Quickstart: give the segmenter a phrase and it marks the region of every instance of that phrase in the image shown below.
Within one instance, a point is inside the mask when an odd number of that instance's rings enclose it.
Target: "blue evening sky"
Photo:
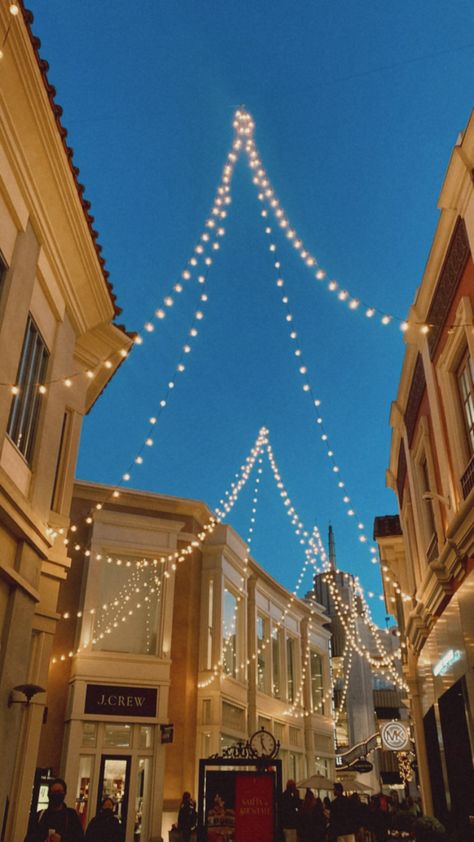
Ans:
[[[138,4],[121,0],[29,0],[42,46],[84,183],[126,326],[140,331],[187,262],[207,214],[232,137],[232,112],[242,102],[255,117],[257,143],[276,191],[294,226],[330,276],[363,300],[404,318],[419,284],[438,217],[436,204],[451,150],[471,111],[474,62],[474,8],[470,0],[403,0],[391,4],[377,0],[144,0]],[[193,350],[156,430],[155,446],[147,450],[145,463],[133,472],[131,487],[202,499],[214,507],[246,455],[262,424],[269,426],[273,448],[294,504],[309,528],[317,521],[324,534],[332,521],[340,565],[360,574],[365,587],[380,590],[379,576],[357,538],[356,524],[346,515],[290,345],[256,194],[243,160],[235,174],[226,236],[208,277],[208,306]],[[396,394],[404,348],[402,333],[352,312],[317,282],[279,231],[275,238],[312,386],[322,401],[322,414],[355,509],[371,534],[374,516],[396,511],[396,497],[384,487],[390,444],[389,411]],[[117,374],[84,424],[78,477],[115,484],[133,458],[175,368],[195,303],[196,289],[193,285]],[[254,557],[289,588],[294,587],[303,558],[270,476],[265,469],[253,545]],[[246,493],[230,522],[246,536],[251,493]],[[374,602],[376,617],[383,622],[383,604]]]

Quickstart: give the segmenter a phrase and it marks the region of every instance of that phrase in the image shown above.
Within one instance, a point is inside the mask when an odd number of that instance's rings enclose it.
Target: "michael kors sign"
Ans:
[[[149,688],[131,687],[91,684],[87,685],[84,713],[90,714],[99,714],[126,717],[155,717],[157,705],[157,688]]]

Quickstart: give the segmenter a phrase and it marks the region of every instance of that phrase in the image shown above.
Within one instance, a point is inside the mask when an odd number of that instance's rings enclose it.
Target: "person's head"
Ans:
[[[105,812],[113,812],[114,808],[114,802],[112,798],[108,796],[106,796],[103,800],[101,806],[102,811]]]
[[[64,801],[67,791],[67,786],[64,780],[60,778],[54,778],[49,785],[49,794],[48,792],[49,804],[54,808],[60,808]]]
[[[304,805],[306,808],[310,808],[314,806],[315,799],[314,795],[310,788],[307,788],[305,794],[304,801]]]
[[[191,796],[190,792],[186,791],[184,793],[183,791],[182,802],[185,804],[189,804],[191,801]]]
[[[330,798],[327,796],[325,796],[323,800],[323,804],[326,809],[330,808],[331,802],[330,803]]]
[[[344,791],[342,783],[338,782],[337,781],[334,785],[334,794],[337,798],[338,797],[342,796]]]
[[[297,792],[296,783],[293,779],[288,779],[286,786],[286,791],[295,793]]]

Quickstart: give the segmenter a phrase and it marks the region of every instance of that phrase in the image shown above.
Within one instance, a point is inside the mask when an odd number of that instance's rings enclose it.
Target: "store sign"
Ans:
[[[447,651],[435,665],[433,668],[433,674],[436,676],[442,675],[448,671],[456,662],[460,660],[462,656],[462,652],[459,650],[455,650],[451,649]]]
[[[171,722],[171,724],[160,724],[161,740],[161,744],[172,744],[174,737],[174,726]]]
[[[393,751],[401,751],[408,748],[410,744],[410,732],[408,727],[403,722],[397,721],[391,721],[383,726],[381,730],[382,743],[384,748]]]
[[[92,684],[87,685],[84,713],[89,714],[95,714],[127,717],[155,717],[157,706],[157,688],[130,687]]]
[[[350,764],[350,770],[356,771],[357,773],[362,774],[371,772],[373,769],[373,764],[367,760],[362,758]]]

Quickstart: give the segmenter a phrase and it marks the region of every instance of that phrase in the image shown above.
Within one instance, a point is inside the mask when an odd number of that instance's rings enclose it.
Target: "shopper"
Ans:
[[[327,822],[324,813],[322,802],[320,798],[316,798],[310,789],[307,789],[300,812],[300,816],[299,829],[301,842],[324,842]]]
[[[87,828],[85,836],[86,842],[124,842],[124,833],[121,822],[114,814],[114,802],[112,798],[106,797],[102,802],[100,810],[91,820]]]
[[[298,839],[297,832],[300,822],[301,800],[294,780],[290,779],[286,783],[286,788],[281,797],[280,808],[280,822],[285,842],[297,842]]]
[[[195,807],[195,803],[192,799],[190,793],[186,791],[183,794],[181,803],[178,814],[177,829],[181,832],[182,838],[182,842],[190,842],[192,832],[195,828],[197,823],[197,815]]]
[[[65,799],[67,788],[65,781],[60,778],[55,778],[49,785],[49,807],[35,816],[28,832],[25,842],[80,842],[85,838],[79,818],[75,810],[66,806]]]
[[[355,842],[355,836],[357,829],[357,819],[354,815],[354,810],[348,798],[344,796],[344,792],[342,784],[338,782],[334,786],[334,793],[335,797],[331,804],[330,810],[329,833],[329,838],[330,842],[336,842],[337,839],[340,842]]]

